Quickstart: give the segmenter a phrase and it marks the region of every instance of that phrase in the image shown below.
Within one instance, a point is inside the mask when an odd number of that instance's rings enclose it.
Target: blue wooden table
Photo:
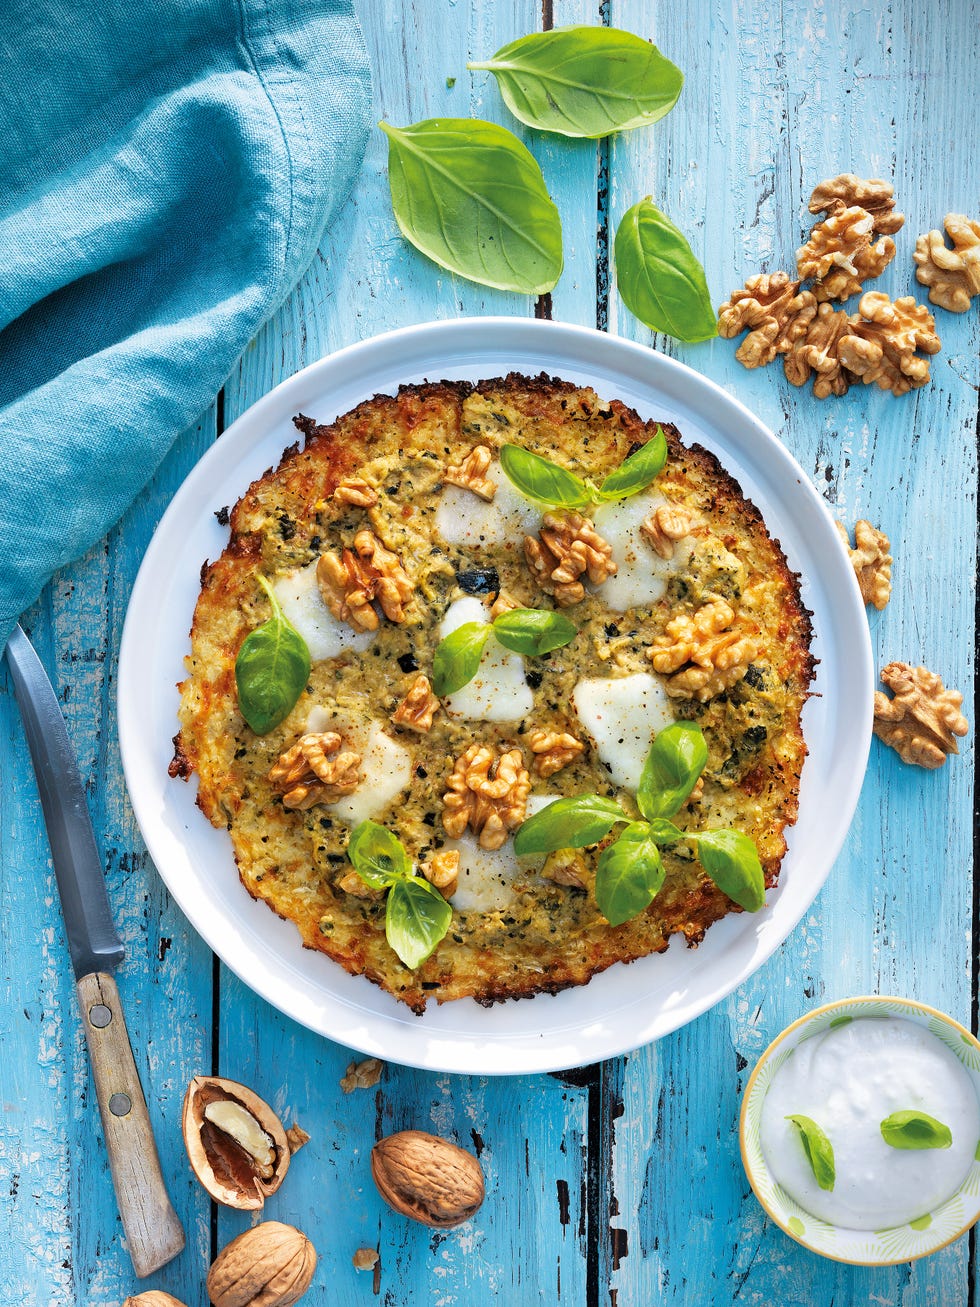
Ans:
[[[489,117],[518,130],[538,157],[565,224],[566,273],[546,302],[485,291],[425,263],[399,237],[388,203],[383,136],[375,132],[357,188],[298,289],[247,351],[211,410],[181,439],[144,494],[105,542],[58,576],[24,620],[57,687],[80,760],[128,959],[118,977],[172,1195],[188,1234],[186,1252],[146,1283],[202,1307],[205,1271],[216,1250],[249,1223],[242,1214],[212,1207],[186,1164],[178,1123],[183,1092],[193,1073],[214,1071],[248,1083],[313,1136],[266,1213],[306,1230],[320,1255],[311,1304],[518,1304],[939,1304],[973,1303],[980,1283],[973,1236],[915,1264],[873,1271],[820,1261],[767,1222],[743,1175],[735,1136],[741,1089],[756,1058],[782,1026],[822,1000],[877,991],[925,999],[976,1029],[979,900],[973,875],[972,740],[938,773],[907,767],[876,741],[848,844],[812,909],[774,958],[725,1002],[659,1044],[581,1071],[506,1081],[428,1074],[387,1065],[377,1087],[344,1094],[338,1084],[353,1056],[278,1014],[217,962],[173,906],[140,841],[123,784],[115,728],[115,668],[128,594],[153,527],[187,471],[225,426],[276,383],[333,349],[394,326],[469,313],[537,314],[599,327],[660,347],[716,380],[747,404],[786,442],[842,521],[868,517],[893,540],[896,586],[887,610],[870,616],[876,661],[926,662],[973,705],[980,312],[936,315],[943,346],[929,386],[900,400],[869,387],[823,403],[785,383],[780,367],[746,373],[726,340],[689,348],[653,337],[620,306],[609,264],[610,233],[626,208],[651,193],[701,252],[716,304],[755,270],[789,268],[810,220],[804,209],[813,184],[842,171],[892,178],[906,221],[897,258],[876,286],[896,295],[914,292],[913,239],[952,211],[980,215],[980,170],[976,148],[980,15],[971,0],[673,0],[360,0],[375,75],[378,114],[398,125],[433,115]],[[136,1286],[116,1215],[36,792],[5,673],[0,674],[0,812],[2,1004],[0,1008],[0,1305],[119,1304]],[[687,74],[679,107],[660,125],[599,146],[527,134],[506,115],[490,76],[464,67],[543,23],[607,22],[651,37]],[[441,1235],[391,1215],[371,1183],[367,1158],[375,1137],[411,1125],[452,1137],[481,1154],[489,1196],[474,1221]],[[377,1274],[355,1272],[350,1259],[364,1245],[381,1251]]]

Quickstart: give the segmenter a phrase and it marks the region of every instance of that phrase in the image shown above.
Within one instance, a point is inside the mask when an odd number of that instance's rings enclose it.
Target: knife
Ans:
[[[184,1232],[166,1191],[147,1109],[112,972],[126,955],[112,920],[103,871],[77,765],[58,701],[36,652],[19,625],[9,639],[5,651],[37,781],[53,861],[114,1186],[126,1240],[136,1274],[142,1278],[172,1260],[185,1245]]]

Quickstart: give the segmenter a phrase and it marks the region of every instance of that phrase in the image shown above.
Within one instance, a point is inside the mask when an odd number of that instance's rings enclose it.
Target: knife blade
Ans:
[[[36,652],[19,625],[9,637],[5,652],[35,773],[50,846],[114,1186],[126,1240],[136,1274],[142,1278],[172,1260],[184,1246],[184,1232],[167,1193],[113,972],[126,953],[113,923],[104,876],[77,763],[57,698]]]

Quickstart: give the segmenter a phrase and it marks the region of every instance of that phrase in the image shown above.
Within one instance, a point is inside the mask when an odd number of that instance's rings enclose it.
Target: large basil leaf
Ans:
[[[617,822],[625,822],[629,820],[616,801],[592,794],[557,799],[523,823],[516,833],[514,841],[514,851],[520,856],[528,854],[547,853],[565,848],[581,848],[598,842],[605,837]]]
[[[478,670],[483,652],[492,629],[490,623],[470,622],[459,626],[441,641],[434,651],[432,685],[433,691],[439,698],[456,692],[473,679]]]
[[[566,617],[552,610],[526,609],[514,609],[500,615],[493,622],[494,637],[505,647],[522,655],[539,656],[569,644],[578,633],[578,627]]]
[[[651,746],[643,766],[637,792],[637,803],[642,813],[649,820],[672,817],[680,810],[701,774],[707,761],[707,746],[701,730],[695,723],[680,721],[673,723],[658,733]]]
[[[394,882],[388,893],[385,926],[387,942],[406,966],[414,970],[429,956],[448,931],[452,916],[452,907],[427,881],[417,876]]]
[[[372,888],[384,889],[399,879],[412,875],[411,863],[401,842],[383,826],[370,820],[364,820],[355,827],[350,836],[347,849],[347,856],[361,879]]]
[[[687,837],[696,841],[699,859],[713,882],[727,895],[746,911],[753,912],[760,910],[765,905],[765,889],[764,876],[755,844],[743,833],[733,830],[718,830]]]
[[[648,327],[689,343],[702,342],[717,335],[717,325],[703,269],[680,230],[646,198],[625,213],[616,234],[614,247],[617,282],[620,295],[627,308]]]
[[[614,132],[653,123],[667,114],[676,102],[683,84],[683,74],[657,48],[632,33],[603,26],[575,26],[535,33],[505,45],[488,61],[467,64],[470,69],[487,69],[495,75],[506,104],[516,117],[532,127],[573,137],[598,138]]]
[[[578,508],[590,505],[596,499],[593,487],[579,476],[543,457],[516,445],[506,444],[500,450],[501,468],[518,491],[531,501],[549,506]]]
[[[603,850],[598,860],[595,884],[595,897],[600,910],[612,926],[619,925],[637,915],[647,907],[663,885],[665,873],[659,850],[646,823],[638,822],[626,826],[614,843]]]
[[[654,436],[604,479],[599,488],[599,497],[604,500],[612,500],[624,498],[639,492],[652,482],[664,467],[667,456],[667,441],[662,429],[659,425]]]
[[[893,1148],[903,1150],[947,1149],[952,1146],[952,1134],[949,1127],[928,1114],[914,1110],[903,1110],[892,1113],[880,1123],[881,1134],[887,1144]]]
[[[271,731],[285,719],[298,700],[307,682],[311,667],[310,653],[304,639],[285,617],[270,585],[264,576],[259,575],[258,580],[268,597],[273,611],[270,618],[245,638],[236,657],[235,672],[239,708],[247,723],[256,734],[263,735]]]
[[[554,289],[563,265],[561,226],[558,211],[548,194],[540,168],[526,147],[510,132],[496,124],[474,119],[430,119],[402,128],[379,123],[389,140],[389,181],[395,218],[404,236],[424,254],[452,272],[485,285],[537,295]]]
[[[786,1117],[797,1130],[803,1149],[819,1188],[826,1191],[832,1191],[835,1183],[835,1164],[833,1148],[828,1136],[816,1122],[807,1116],[795,1114]]]

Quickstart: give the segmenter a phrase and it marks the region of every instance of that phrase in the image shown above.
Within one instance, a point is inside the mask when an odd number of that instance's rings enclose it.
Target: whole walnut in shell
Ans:
[[[213,1307],[290,1307],[302,1297],[310,1286],[317,1264],[316,1253],[308,1238],[298,1230],[284,1223],[269,1221],[247,1230],[229,1243],[218,1255],[208,1272],[206,1288]]]
[[[127,1297],[121,1307],[186,1307],[183,1303],[168,1293],[158,1290],[149,1290]]]
[[[483,1174],[478,1160],[470,1153],[442,1138],[421,1131],[407,1130],[382,1139],[372,1148],[371,1161],[372,1175],[382,1197],[398,1213],[435,1228],[452,1228],[471,1218],[482,1203],[485,1191]]]

